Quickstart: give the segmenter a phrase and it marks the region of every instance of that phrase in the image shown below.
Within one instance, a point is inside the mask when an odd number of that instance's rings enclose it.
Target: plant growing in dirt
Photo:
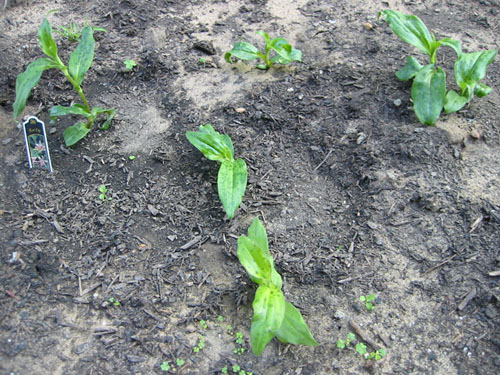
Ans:
[[[443,109],[448,113],[456,112],[472,100],[475,95],[481,98],[490,92],[491,88],[479,82],[486,74],[487,67],[494,59],[498,51],[491,50],[469,53],[462,53],[461,42],[450,38],[437,39],[419,18],[413,15],[406,15],[393,10],[384,10],[379,13],[379,17],[383,16],[395,34],[407,43],[417,48],[429,57],[429,63],[423,67],[415,57],[409,56],[404,67],[395,74],[402,81],[413,80],[411,92],[415,113],[419,121],[424,124],[431,125],[435,124]],[[454,63],[454,72],[456,83],[460,89],[458,93],[453,90],[446,91],[446,75],[444,70],[436,64],[436,54],[439,46],[448,46],[456,52],[457,58]]]
[[[219,197],[221,201],[225,211],[230,219],[232,219],[241,202],[246,189],[248,172],[245,161],[241,158],[235,160],[234,155],[234,148],[231,140],[229,136],[225,134],[221,134],[215,131],[211,124],[199,126],[199,132],[187,131],[186,136],[190,143],[200,151],[210,160],[218,161],[220,164],[217,181]]]
[[[348,332],[346,339],[339,339],[336,344],[339,349],[343,349],[349,346],[351,342],[353,342],[356,338],[354,334],[355,333],[350,332],[349,334]]]
[[[18,118],[25,106],[29,95],[40,79],[43,72],[51,68],[59,69],[76,90],[84,104],[74,104],[68,107],[57,105],[50,109],[51,120],[63,115],[83,115],[86,119],[85,123],[80,121],[66,129],[63,134],[66,146],[72,146],[86,136],[91,129],[97,117],[101,115],[107,116],[105,122],[101,125],[101,129],[108,129],[115,114],[115,109],[105,109],[98,107],[91,108],[85,96],[81,86],[84,77],[91,65],[94,58],[94,52],[95,42],[93,36],[93,27],[85,26],[81,32],[81,40],[70,56],[68,67],[63,63],[58,55],[58,49],[52,35],[52,29],[49,22],[45,17],[38,33],[38,37],[41,48],[47,57],[40,58],[30,63],[24,72],[18,75],[16,82],[16,97],[13,107],[13,117]]]
[[[256,34],[265,38],[266,45],[264,52],[259,51],[257,47],[247,42],[239,42],[234,45],[232,49],[225,54],[225,60],[229,63],[233,63],[236,61],[231,58],[234,57],[244,61],[260,59],[265,63],[256,65],[258,69],[267,70],[274,64],[288,64],[294,61],[302,62],[302,53],[299,49],[294,49],[284,38],[278,37],[271,40],[268,34],[263,31],[257,31]],[[272,57],[270,55],[271,51],[275,51],[276,55]]]
[[[71,42],[76,42],[81,39],[80,38],[82,34],[82,29],[80,29],[76,23],[70,23],[67,27],[65,26],[61,26],[55,29],[54,32],[60,35],[65,39],[66,39]],[[107,30],[103,28],[99,27],[93,27],[92,25],[92,29],[95,33],[96,31],[101,32],[107,32]],[[86,21],[84,27],[88,26],[87,25],[87,22]]]
[[[366,308],[369,311],[373,311],[375,308],[373,301],[374,302],[376,298],[376,295],[374,294],[370,294],[370,295],[363,296],[365,295],[359,297],[359,300],[364,303]]]
[[[134,69],[133,68],[137,66],[137,64],[135,60],[129,59],[125,59],[124,62],[126,69],[130,71]]]
[[[254,312],[251,327],[251,340],[252,350],[255,355],[259,356],[272,338],[276,336],[281,342],[299,345],[316,346],[318,344],[311,334],[299,310],[285,300],[282,290],[282,278],[275,269],[273,259],[269,251],[266,231],[259,219],[255,218],[248,230],[248,236],[243,235],[238,238],[237,256],[252,280],[259,285],[252,305]]]

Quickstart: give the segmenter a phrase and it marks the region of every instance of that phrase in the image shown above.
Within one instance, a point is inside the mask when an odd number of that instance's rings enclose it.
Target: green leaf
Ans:
[[[272,266],[265,254],[257,245],[257,244],[247,237],[243,235],[238,238],[238,244],[237,255],[240,262],[247,272],[253,281],[260,285],[268,282],[271,278],[272,270]]]
[[[299,310],[290,303],[285,301],[285,313],[284,318],[280,327],[276,333],[276,335],[280,341],[297,345],[315,346],[319,345],[313,337]],[[345,348],[345,341],[343,346]]]
[[[86,136],[90,130],[91,129],[87,127],[87,125],[81,122],[77,122],[77,123],[73,125],[66,128],[63,134],[66,146],[71,146],[75,144]]]
[[[92,110],[92,116],[95,118],[101,114],[105,114],[106,115],[106,119],[104,123],[100,126],[100,129],[104,130],[108,130],[110,126],[111,122],[114,117],[116,113],[116,109],[105,109],[98,107],[94,107]]]
[[[93,36],[93,31],[91,26],[85,26],[82,30],[82,36],[80,42],[76,48],[72,53],[70,57],[69,64],[69,73],[79,86],[81,84],[86,73],[90,67],[94,58],[94,52],[95,42]]]
[[[416,75],[413,81],[411,92],[411,96],[413,100],[415,113],[420,122],[424,124],[431,125],[435,124],[443,108],[446,94],[446,80],[444,71],[441,68],[435,69],[433,64],[429,64],[422,68]]]
[[[274,269],[274,261],[268,247],[268,240],[266,231],[260,220],[257,218],[255,218],[252,223],[248,230],[248,238],[255,243],[256,246],[261,249],[263,253],[269,261],[271,265],[272,271],[271,277],[271,281],[277,288],[281,289],[282,285],[282,279],[278,272]]]
[[[357,343],[355,347],[356,348],[356,352],[362,355],[366,354],[367,352],[367,348],[366,344],[362,343]]]
[[[413,15],[406,15],[393,10],[384,10],[379,13],[379,17],[381,15],[385,16],[386,21],[397,36],[407,43],[414,46],[431,57],[437,46],[432,44],[435,43],[435,39],[431,34],[423,22],[417,17]]]
[[[440,40],[437,42],[441,45],[447,46],[453,49],[456,53],[459,58],[462,54],[461,45],[460,41],[455,40],[450,38],[444,38]]]
[[[227,160],[222,162],[218,174],[217,184],[219,197],[230,220],[233,218],[235,213],[242,201],[243,196],[245,192],[247,183],[247,171],[246,164],[243,159],[238,159],[234,161]]]
[[[260,36],[262,36],[265,40],[266,44],[267,45],[265,46],[270,48],[272,44],[272,42],[269,35],[265,32],[261,30],[260,30],[255,33]],[[273,41],[277,39],[277,38],[273,40]]]
[[[400,70],[395,73],[396,77],[402,81],[406,81],[414,78],[417,73],[421,70],[423,66],[419,63],[417,59],[411,56],[410,55],[407,59],[405,66]]]
[[[275,62],[281,64],[287,64],[293,61],[297,61],[302,62],[302,51],[295,49],[283,39],[284,43],[281,42],[274,45],[273,49],[278,55],[270,61]]]
[[[487,68],[488,65],[492,63],[498,52],[497,50],[490,50],[486,51],[469,53],[463,53],[457,61],[455,62],[454,67],[455,78],[457,83],[461,89],[461,95],[467,96],[469,100],[473,97],[475,91],[475,87],[478,82],[485,77]]]
[[[234,149],[232,147],[232,143],[229,145],[226,137],[215,131],[211,125],[207,124],[206,126],[200,126],[200,131],[196,132],[190,131],[186,132],[186,136],[191,144],[204,154],[204,156],[210,160],[213,160],[221,162],[233,160]]]
[[[232,49],[225,54],[225,60],[229,63],[235,63],[231,58],[231,55],[239,59],[244,60],[251,60],[255,59],[262,58],[262,55],[256,47],[251,44],[247,42],[237,42]]]
[[[85,107],[79,104],[75,104],[72,106],[68,107],[56,105],[50,109],[50,116],[51,120],[55,119],[57,117],[73,114],[74,115],[81,115],[87,117],[87,118],[91,116],[91,112],[90,114]]]
[[[44,70],[58,67],[57,63],[52,58],[39,58],[28,65],[25,71],[17,76],[16,83],[16,98],[13,107],[13,117],[15,118],[19,117],[25,106],[32,89],[39,81]]]
[[[480,99],[481,98],[485,96],[491,92],[491,87],[481,83],[477,83],[477,85],[475,91],[476,97],[477,95]]]
[[[460,95],[456,92],[453,90],[449,90],[445,98],[444,109],[446,113],[450,113],[455,112],[461,109],[468,102],[468,98]]]
[[[261,354],[265,347],[274,336],[276,332],[282,324],[285,314],[285,300],[282,292],[278,288],[261,285],[256,292],[252,307],[254,311],[251,328],[251,341],[253,353],[257,356]]]
[[[44,53],[56,61],[60,61],[57,54],[58,49],[52,35],[52,29],[46,17],[43,21],[38,33],[38,37],[40,45]]]

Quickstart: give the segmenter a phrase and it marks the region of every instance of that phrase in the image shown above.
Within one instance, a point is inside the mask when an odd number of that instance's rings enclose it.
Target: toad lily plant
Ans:
[[[243,60],[252,60],[259,59],[263,60],[264,64],[258,64],[257,69],[268,70],[274,63],[283,64],[287,64],[295,61],[302,62],[302,51],[295,49],[288,43],[286,39],[279,37],[271,40],[268,34],[263,31],[257,31],[256,34],[264,37],[266,44],[264,53],[259,51],[255,46],[247,42],[237,42],[232,49],[225,54],[225,60],[229,63],[234,63],[233,56],[238,59]],[[277,54],[273,57],[269,56],[272,50]]]
[[[108,129],[115,114],[115,109],[105,109],[98,107],[91,108],[85,96],[81,86],[84,76],[89,69],[94,58],[94,52],[95,42],[93,36],[93,26],[85,26],[81,31],[81,39],[75,50],[71,53],[68,66],[63,63],[58,55],[58,49],[52,35],[52,29],[47,19],[44,19],[38,33],[39,45],[47,57],[40,58],[30,63],[24,72],[18,75],[16,82],[16,97],[13,107],[13,118],[19,117],[33,88],[39,81],[43,72],[51,68],[59,69],[71,84],[82,100],[83,104],[74,104],[68,107],[57,105],[50,109],[51,120],[63,115],[81,115],[86,118],[86,122],[78,122],[65,130],[63,134],[66,146],[72,146],[86,136],[91,129],[96,118],[100,115],[105,115],[106,121],[101,125],[101,129]]]
[[[255,355],[260,355],[268,343],[276,336],[281,342],[299,345],[314,346],[318,345],[309,330],[299,310],[285,300],[282,290],[282,279],[279,273],[275,270],[273,259],[269,251],[266,231],[259,219],[255,218],[248,230],[248,236],[243,235],[238,238],[237,256],[252,280],[259,285],[252,305],[254,312],[251,327],[251,338],[252,350]]]
[[[217,181],[219,197],[229,218],[232,219],[241,202],[246,189],[248,172],[244,159],[234,159],[234,148],[231,140],[229,136],[225,134],[221,134],[215,131],[211,124],[199,126],[200,131],[196,132],[190,131],[186,132],[186,136],[190,143],[200,151],[210,160],[218,161],[220,164]]]
[[[407,15],[391,10],[380,11],[379,16],[383,16],[395,34],[407,43],[417,48],[429,57],[429,64],[422,66],[415,57],[409,56],[404,67],[396,73],[397,78],[404,81],[413,79],[411,92],[415,113],[421,124],[434,125],[443,109],[448,113],[456,112],[472,100],[475,95],[481,98],[490,92],[491,88],[479,82],[486,74],[487,67],[494,59],[498,51],[491,50],[469,53],[462,53],[461,42],[450,38],[445,38],[438,40],[429,31],[423,22],[417,17],[413,15]],[[456,83],[460,89],[458,93],[453,90],[446,91],[446,76],[444,70],[436,65],[436,54],[439,46],[446,46],[452,48],[458,56],[454,64],[454,72]]]

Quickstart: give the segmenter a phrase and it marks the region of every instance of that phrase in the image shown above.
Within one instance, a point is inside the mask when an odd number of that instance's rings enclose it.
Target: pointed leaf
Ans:
[[[94,107],[92,110],[92,115],[94,119],[98,117],[98,116],[102,114],[106,115],[106,119],[104,123],[100,126],[100,129],[104,130],[108,130],[110,126],[110,124],[116,113],[116,110],[112,108],[113,109],[105,109],[98,107]]]
[[[462,53],[460,41],[455,40],[450,38],[444,38],[438,41],[441,45],[447,46],[453,49],[456,53],[458,57],[460,57]]]
[[[48,20],[45,18],[43,21],[38,33],[38,37],[40,45],[44,53],[48,56],[55,60],[59,60],[57,53],[58,49],[52,35],[52,29]]]
[[[478,82],[475,90],[475,94],[480,98],[485,96],[490,93],[492,89],[488,86]]]
[[[494,59],[498,52],[497,50],[489,50],[487,51],[468,53],[463,53],[457,61],[455,62],[454,67],[455,78],[457,83],[461,89],[461,95],[467,95],[469,101],[474,96],[475,86],[481,79],[485,78],[487,67]]]
[[[265,229],[261,222],[258,218],[255,218],[252,223],[248,230],[248,238],[255,243],[256,246],[261,249],[263,253],[269,261],[271,266],[271,282],[280,290],[282,286],[282,279],[278,272],[274,269],[274,261],[272,256],[269,251],[268,244],[267,234]]]
[[[230,219],[233,218],[236,211],[241,203],[244,194],[246,189],[247,181],[247,170],[246,165],[243,159],[238,159],[234,161],[227,160],[223,161],[219,170],[217,182],[219,197],[227,214]]]
[[[84,106],[78,104],[74,104],[73,106],[68,107],[56,105],[50,109],[50,116],[51,120],[55,119],[57,117],[73,114],[76,115],[81,115],[87,117],[87,118],[91,116],[91,113],[90,113],[86,110]]]
[[[265,347],[274,336],[276,332],[282,324],[285,313],[285,300],[282,292],[277,288],[261,285],[257,290],[253,304],[254,316],[253,314],[251,329],[251,341],[253,353],[257,356],[261,354]]]
[[[239,59],[244,60],[251,60],[260,58],[262,54],[259,51],[256,47],[251,44],[247,42],[239,42],[234,45],[232,50],[228,51],[225,55],[225,60],[229,63],[235,63],[231,58],[231,55]]]
[[[431,125],[435,124],[443,108],[446,94],[446,80],[444,71],[441,68],[435,69],[433,64],[429,64],[421,69],[414,78],[411,91],[411,96],[413,100],[415,113],[420,122],[424,124]]]
[[[302,62],[302,51],[292,48],[291,44],[285,43],[287,44],[281,44],[273,47],[273,50],[279,55],[272,59],[272,61],[281,64],[287,64],[293,61],[297,61]]]
[[[271,46],[272,42],[269,35],[265,32],[261,30],[260,30],[255,33],[258,35],[264,37],[266,43],[266,47]]]
[[[65,129],[63,135],[65,142],[66,146],[71,146],[75,144],[85,137],[91,129],[87,127],[87,125],[81,122],[77,122],[77,123]]]
[[[419,63],[417,59],[411,56],[410,55],[407,59],[405,66],[400,70],[395,73],[398,79],[403,80],[401,81],[406,81],[414,78],[418,71],[422,69],[423,66]]]
[[[243,235],[238,238],[238,244],[237,255],[240,262],[247,272],[253,281],[260,285],[264,284],[270,280],[271,276],[271,264],[260,248],[246,236]]]
[[[58,67],[57,63],[53,60],[49,58],[39,58],[28,65],[25,71],[17,76],[16,83],[16,98],[13,107],[13,117],[15,118],[19,117],[25,106],[32,89],[39,81],[44,70]]]
[[[417,17],[413,15],[406,15],[393,10],[384,10],[379,13],[379,16],[384,15],[387,22],[395,34],[404,41],[414,46],[427,55],[432,56],[435,45],[433,49],[432,43],[435,42],[435,38],[431,34],[423,22]]]
[[[445,100],[444,109],[446,113],[450,113],[455,112],[461,109],[468,102],[468,98],[460,95],[456,92],[454,90],[450,90],[446,95]]]
[[[81,39],[79,44],[73,52],[70,57],[69,64],[69,72],[78,85],[82,85],[81,84],[86,73],[89,69],[91,65],[94,58],[94,52],[95,42],[93,36],[93,31],[91,26],[85,26],[82,30],[82,34]]]
[[[190,131],[186,132],[186,136],[190,143],[200,151],[203,153],[206,158],[220,162],[233,160],[233,156],[234,150],[228,146],[227,140],[224,136],[213,130],[210,124],[205,127],[200,126],[200,131],[196,132]]]
[[[319,345],[313,337],[299,310],[288,302],[285,302],[285,313],[284,318],[280,327],[276,333],[276,335],[280,341],[297,345],[315,346]]]

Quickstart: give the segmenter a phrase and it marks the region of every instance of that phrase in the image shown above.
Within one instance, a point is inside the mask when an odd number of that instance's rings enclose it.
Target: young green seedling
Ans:
[[[104,200],[108,199],[109,200],[113,199],[112,198],[108,198],[107,199],[106,194],[108,191],[107,187],[105,185],[101,185],[98,187],[98,191],[102,194],[99,195],[99,199]]]
[[[259,285],[252,305],[254,312],[251,327],[251,338],[252,350],[255,355],[259,356],[271,339],[276,336],[281,342],[311,346],[319,345],[312,336],[299,310],[285,300],[282,290],[282,281],[281,277],[274,267],[274,261],[269,251],[266,231],[259,219],[255,218],[248,230],[248,236],[243,235],[238,238],[237,256],[252,280]]]
[[[101,129],[108,129],[115,114],[115,109],[105,109],[98,107],[91,108],[84,94],[81,84],[86,73],[89,69],[94,58],[94,52],[95,42],[93,36],[93,30],[92,26],[86,26],[82,29],[80,42],[73,52],[71,53],[68,66],[63,63],[58,55],[58,49],[52,35],[52,29],[47,19],[45,18],[38,33],[38,37],[41,48],[47,57],[40,58],[30,63],[24,72],[18,75],[16,82],[16,97],[13,107],[13,117],[18,118],[25,107],[29,95],[40,79],[43,71],[54,68],[60,70],[77,92],[84,104],[74,104],[68,107],[56,105],[50,109],[51,120],[63,115],[82,115],[88,120],[84,123],[80,121],[66,129],[63,134],[66,145],[70,147],[85,137],[91,129],[97,117],[101,115],[106,115],[106,121],[101,125]]]
[[[373,311],[375,308],[373,301],[375,301],[376,297],[376,295],[374,294],[369,294],[371,295],[364,296],[360,296],[360,301],[365,303],[365,306],[368,311]]]
[[[120,304],[119,300],[114,298],[115,297],[111,297],[107,300],[116,307],[120,306]]]
[[[337,346],[339,349],[343,349],[349,346],[351,342],[355,340],[356,339],[355,335],[351,332],[347,334],[347,338],[345,340],[341,339],[340,338],[337,342]]]
[[[472,100],[474,96],[483,97],[490,92],[491,88],[479,82],[486,74],[487,67],[494,59],[498,51],[491,50],[469,53],[463,53],[459,41],[449,38],[445,38],[438,40],[429,31],[423,22],[417,17],[413,15],[407,15],[391,10],[384,10],[379,13],[379,17],[383,16],[395,34],[407,43],[417,48],[429,57],[429,64],[422,66],[415,57],[409,56],[404,67],[396,73],[397,78],[404,81],[413,79],[411,92],[415,113],[419,121],[424,124],[431,125],[435,124],[443,109],[448,113],[456,112]],[[454,64],[454,73],[457,84],[460,89],[459,93],[453,90],[446,91],[446,75],[443,69],[436,65],[436,54],[439,46],[448,46],[456,52],[457,58]]]
[[[135,60],[130,59],[126,59],[125,61],[124,59],[124,63],[127,70],[133,70],[133,68],[137,66],[137,62],[136,64]]]
[[[79,29],[77,24],[75,23],[70,23],[68,27],[62,26],[59,27],[54,30],[55,33],[60,34],[63,38],[68,40],[71,42],[77,42],[80,38],[82,34],[82,29]],[[107,30],[103,28],[99,27],[93,27],[92,25],[92,30],[95,32],[107,32]],[[86,21],[84,27],[88,25]]]
[[[234,148],[229,135],[217,133],[210,124],[199,126],[200,132],[194,132],[190,131],[186,132],[186,136],[190,143],[200,151],[210,160],[214,160],[220,162],[220,167],[217,180],[218,194],[228,218],[232,219],[241,202],[246,189],[248,172],[244,159],[234,159]]]
[[[258,59],[262,59],[264,63],[256,65],[258,69],[268,70],[274,63],[281,64],[287,64],[295,61],[302,62],[302,53],[299,49],[294,49],[287,41],[286,39],[279,37],[271,40],[268,34],[263,31],[257,31],[256,34],[265,38],[266,45],[264,53],[259,51],[255,46],[247,42],[237,42],[232,49],[225,54],[225,60],[229,63],[233,63],[235,62],[232,57],[245,61]],[[277,54],[273,57],[269,56],[272,50]]]
[[[202,350],[205,346],[205,339],[204,337],[200,335],[198,341],[197,345],[193,348],[193,352],[196,353],[197,353]]]

